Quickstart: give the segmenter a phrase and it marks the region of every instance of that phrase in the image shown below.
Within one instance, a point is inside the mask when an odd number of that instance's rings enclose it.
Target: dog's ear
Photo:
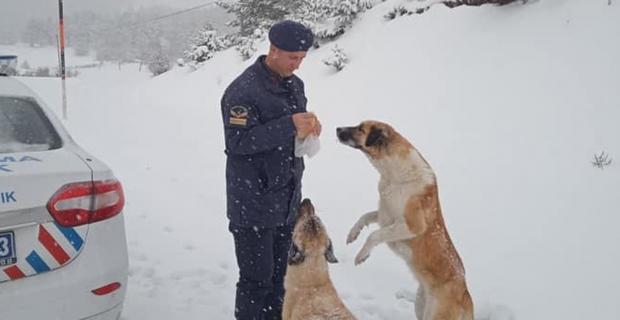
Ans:
[[[328,263],[337,263],[339,262],[335,256],[333,250],[333,246],[331,240],[330,240],[325,252],[325,257]]]
[[[293,242],[289,250],[288,255],[288,265],[298,265],[302,263],[305,259],[305,253],[301,250],[300,250],[298,246]]]
[[[380,144],[384,142],[387,137],[387,136],[386,132],[382,129],[375,126],[373,126],[370,131],[366,139],[365,146],[368,147]]]

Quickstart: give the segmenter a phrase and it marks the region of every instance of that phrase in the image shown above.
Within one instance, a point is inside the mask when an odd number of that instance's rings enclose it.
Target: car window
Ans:
[[[39,107],[34,100],[18,97],[12,97],[0,96],[0,153],[20,152],[31,151],[41,151],[61,148],[61,140],[46,116]]]

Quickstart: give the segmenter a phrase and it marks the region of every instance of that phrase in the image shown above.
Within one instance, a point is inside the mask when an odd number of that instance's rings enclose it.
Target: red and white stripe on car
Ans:
[[[25,277],[42,273],[58,268],[70,262],[78,256],[86,238],[89,224],[108,219],[121,213],[124,206],[124,195],[121,183],[116,180],[70,183],[63,186],[50,198],[46,208],[55,221],[38,225],[36,236],[37,240],[29,253],[16,263],[10,266],[1,268],[0,277],[0,282],[19,279]]]

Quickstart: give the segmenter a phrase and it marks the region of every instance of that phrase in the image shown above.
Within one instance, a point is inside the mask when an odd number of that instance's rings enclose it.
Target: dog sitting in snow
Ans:
[[[352,228],[347,238],[347,244],[355,241],[363,228],[375,222],[380,227],[368,236],[365,243],[355,259],[356,266],[365,261],[375,246],[385,243],[398,255],[405,260],[420,284],[415,302],[415,310],[418,320],[473,320],[473,303],[466,284],[464,267],[447,231],[441,210],[435,173],[419,152],[401,135],[388,124],[374,121],[366,121],[357,126],[337,128],[337,135],[340,142],[363,152],[380,174],[379,189],[380,197],[378,210],[363,215]]]
[[[354,320],[355,318],[341,300],[330,278],[328,270],[328,263],[338,263],[334,255],[332,243],[321,220],[315,213],[314,207],[309,199],[304,199],[299,207],[297,220],[294,228],[293,239],[288,258],[288,265],[285,277],[285,294],[283,308],[283,320]]]

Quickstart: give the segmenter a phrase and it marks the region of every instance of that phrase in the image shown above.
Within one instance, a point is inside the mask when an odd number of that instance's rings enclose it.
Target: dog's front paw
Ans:
[[[347,237],[347,244],[349,244],[355,241],[358,237],[363,227],[358,224],[356,224],[350,231]]]
[[[355,264],[356,266],[364,262],[368,259],[370,254],[370,250],[366,250],[366,248],[363,248],[357,255],[355,259]]]

